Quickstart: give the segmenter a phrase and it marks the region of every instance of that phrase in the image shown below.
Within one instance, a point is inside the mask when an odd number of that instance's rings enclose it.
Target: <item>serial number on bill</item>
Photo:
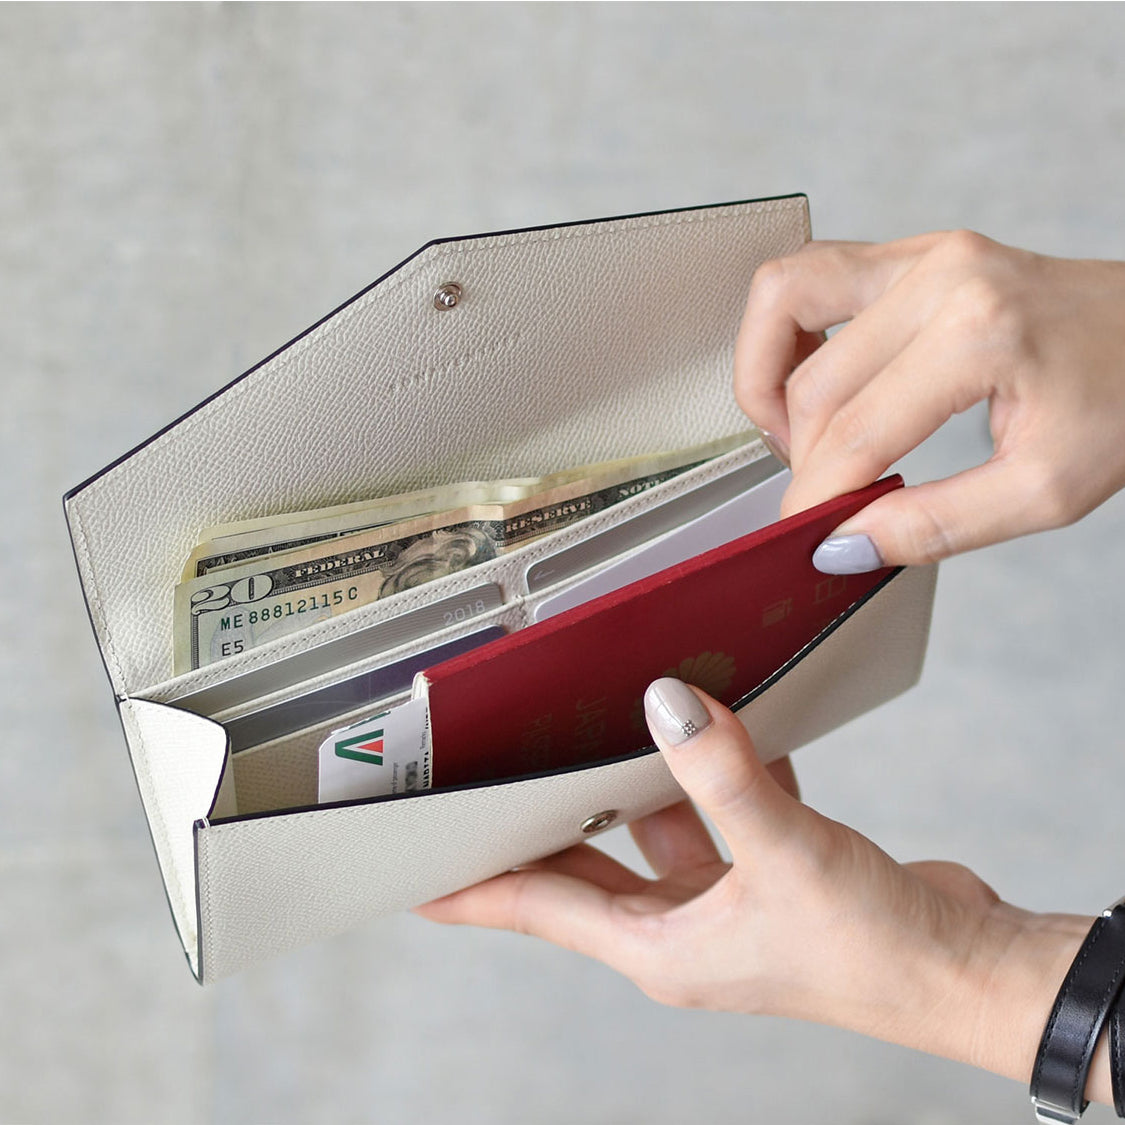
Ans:
[[[271,607],[245,611],[219,618],[219,631],[227,631],[309,612],[319,611],[341,605],[348,601],[354,602],[358,597],[358,587],[352,586],[345,589],[301,598],[294,601],[279,602]]]

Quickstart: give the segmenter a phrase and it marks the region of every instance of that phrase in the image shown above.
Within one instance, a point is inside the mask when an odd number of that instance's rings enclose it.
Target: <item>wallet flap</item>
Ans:
[[[392,494],[444,482],[541,474],[579,464],[696,444],[744,430],[747,423],[729,393],[733,346],[750,276],[763,260],[797,250],[809,237],[807,199],[791,197],[433,243],[270,358],[67,497],[67,512],[83,586],[111,680],[120,698],[172,677],[172,595],[180,569],[201,530],[211,524]],[[439,288],[450,282],[460,286],[460,299],[451,307],[434,305]]]
[[[671,803],[683,796],[657,752],[651,752],[619,761],[515,781],[329,807],[247,817],[197,826],[196,841],[200,902],[200,979],[207,984],[262,959],[348,928],[365,919],[410,907],[582,841],[592,819],[613,811],[612,823],[624,823]],[[762,760],[773,760],[911,686],[921,673],[936,572],[935,566],[897,571],[756,691],[738,713],[756,740]]]
[[[153,702],[125,700],[119,709],[138,785],[176,927],[192,968],[196,972],[197,936],[196,885],[192,826],[212,814],[223,815],[235,807],[226,733],[219,723]]]

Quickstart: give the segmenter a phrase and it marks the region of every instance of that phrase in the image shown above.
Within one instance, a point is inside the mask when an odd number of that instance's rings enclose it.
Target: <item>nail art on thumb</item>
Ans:
[[[646,691],[644,699],[645,713],[652,733],[673,746],[681,746],[711,724],[712,720],[709,712],[695,693],[683,682],[674,678],[666,677],[654,681]]]

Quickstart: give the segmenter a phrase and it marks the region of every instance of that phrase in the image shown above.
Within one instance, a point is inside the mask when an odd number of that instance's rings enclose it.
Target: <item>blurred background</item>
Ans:
[[[203,991],[192,980],[174,934],[107,683],[84,611],[61,511],[62,493],[183,412],[433,237],[806,191],[817,236],[879,240],[959,225],[1051,254],[1125,258],[1125,8],[1118,5],[383,4],[3,6],[0,10],[0,567],[0,705],[5,741],[0,767],[0,1122],[426,1122],[435,1125],[824,1122],[870,1125],[1029,1121],[1025,1089],[1005,1080],[828,1028],[660,1008],[602,966],[515,935],[436,928],[410,915],[379,921]],[[914,692],[797,755],[808,802],[867,833],[898,859],[957,858],[1021,906],[1092,913],[1125,891],[1122,716],[1125,510],[1120,496],[1076,527],[957,559],[942,568],[927,671]],[[903,465],[911,480],[961,469],[989,452],[980,410],[958,418]],[[624,832],[606,846],[630,855]]]

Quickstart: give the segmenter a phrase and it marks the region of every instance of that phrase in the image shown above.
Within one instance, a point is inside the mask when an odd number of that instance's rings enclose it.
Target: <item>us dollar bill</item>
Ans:
[[[449,512],[479,505],[507,504],[549,494],[568,485],[581,485],[581,492],[592,492],[625,482],[700,463],[746,443],[752,434],[743,433],[686,449],[638,456],[568,469],[541,477],[462,482],[404,494],[307,511],[274,515],[207,528],[185,565],[181,580],[185,582],[268,555],[300,549],[331,539],[364,532],[431,513]]]
[[[174,665],[176,675],[252,649],[316,623],[500,556],[539,537],[566,527],[658,485],[693,466],[686,465],[585,492],[586,481],[555,489],[550,493],[502,505],[476,505],[399,522],[352,535],[337,537],[311,547],[275,554],[183,582],[176,587],[174,602]]]

